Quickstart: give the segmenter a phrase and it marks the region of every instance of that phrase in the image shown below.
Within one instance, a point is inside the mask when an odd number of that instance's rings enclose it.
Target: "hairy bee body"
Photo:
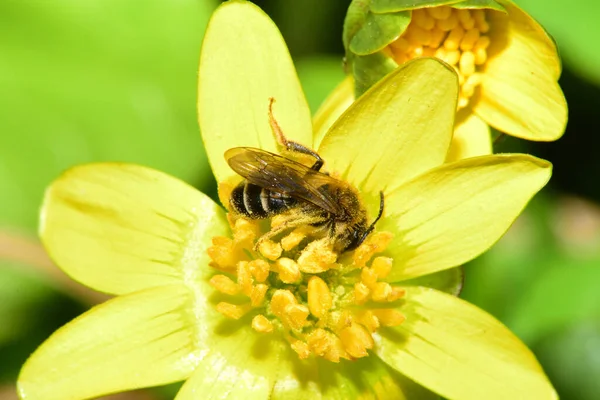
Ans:
[[[237,213],[241,214],[250,219],[261,219],[268,218],[281,213],[298,206],[298,201],[294,198],[283,193],[275,192],[251,183],[245,180],[235,187],[231,194],[230,205]]]
[[[255,148],[234,148],[227,151],[225,156],[232,169],[246,179],[233,189],[230,198],[230,208],[235,212],[249,219],[263,219],[284,214],[286,223],[264,235],[261,240],[274,236],[288,229],[303,225],[309,225],[321,229],[325,235],[332,239],[334,249],[339,252],[351,250],[357,247],[373,229],[383,210],[383,196],[379,215],[370,226],[367,221],[367,212],[360,201],[357,191],[349,184],[318,171],[323,163],[320,157],[313,167],[309,167],[287,158]]]

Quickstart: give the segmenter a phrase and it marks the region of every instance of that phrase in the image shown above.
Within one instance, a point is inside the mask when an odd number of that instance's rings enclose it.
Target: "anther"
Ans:
[[[275,291],[271,298],[270,304],[272,313],[281,318],[285,313],[285,309],[288,305],[297,303],[296,299],[292,293],[288,290],[279,289]]]
[[[289,304],[285,307],[284,312],[285,314],[281,317],[283,321],[287,325],[291,328],[297,330],[303,328],[307,323],[307,318],[309,314],[309,310],[306,306],[298,304]]]
[[[372,288],[372,293],[371,297],[373,301],[378,302],[384,302],[388,301],[388,297],[392,294],[392,289],[388,282],[377,282]]]
[[[218,312],[229,318],[237,320],[243,316],[252,309],[250,305],[237,305],[225,302],[221,302],[217,304],[216,309]]]
[[[369,298],[370,293],[370,289],[362,282],[359,282],[355,284],[354,289],[354,300],[357,305],[361,305],[365,303]]]
[[[250,270],[249,263],[245,261],[238,262],[237,275],[237,282],[241,289],[242,293],[249,296],[252,290],[253,280]]]
[[[269,264],[264,260],[260,259],[256,259],[249,262],[249,266],[251,274],[257,282],[264,282],[268,277],[270,269]]]
[[[391,271],[392,267],[392,258],[387,257],[383,257],[379,256],[381,257],[376,257],[371,264],[371,268],[380,280],[387,277]]]
[[[254,286],[252,288],[250,295],[251,305],[254,307],[258,307],[262,305],[265,298],[268,287],[267,285],[261,283]]]
[[[373,348],[374,342],[370,333],[361,325],[354,323],[351,326],[346,328],[339,332],[338,336],[347,352],[353,357],[358,358],[368,355],[367,350]]]
[[[283,257],[278,259],[275,264],[275,268],[276,268],[279,274],[279,279],[283,282],[288,284],[295,283],[299,281],[302,275],[297,263],[293,260],[288,258]]]
[[[402,313],[394,309],[373,309],[372,312],[382,326],[398,326],[402,324],[406,318]]]
[[[298,258],[298,266],[302,272],[315,274],[326,271],[336,266],[335,263],[337,259],[337,253],[333,251],[330,241],[326,238],[310,242],[305,248]]]
[[[281,255],[283,250],[280,244],[269,240],[263,240],[259,243],[258,248],[259,252],[266,258],[270,260],[277,260]]]
[[[241,289],[240,286],[228,277],[224,275],[215,275],[209,280],[209,284],[222,293],[230,295],[235,295],[239,293]]]
[[[255,316],[252,320],[252,324],[251,325],[254,330],[260,333],[271,333],[273,330],[273,324],[264,316],[259,314]]]
[[[332,307],[333,301],[331,294],[327,285],[322,279],[316,276],[312,276],[309,280],[308,285],[308,306],[311,314],[318,318],[323,318]]]

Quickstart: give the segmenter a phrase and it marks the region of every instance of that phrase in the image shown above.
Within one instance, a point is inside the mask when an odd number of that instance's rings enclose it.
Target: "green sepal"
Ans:
[[[378,52],[378,53],[362,56],[355,56],[352,63],[352,71],[355,82],[355,95],[357,99],[359,97],[378,81],[399,66],[393,60],[382,53]]]
[[[370,7],[371,12],[379,14],[395,12],[409,10],[447,5],[449,5],[460,2],[460,0],[372,0]]]
[[[363,24],[349,42],[349,51],[357,55],[365,55],[372,54],[380,50],[398,38],[406,29],[410,23],[411,19],[411,13],[407,11],[393,13],[379,14],[368,12]]]
[[[350,4],[345,17],[342,36],[344,48],[348,51],[350,42],[352,39],[364,24],[369,10],[370,0],[353,0]]]
[[[466,0],[452,5],[453,8],[460,9],[490,9],[502,12],[507,14],[507,11],[502,5],[497,2],[493,0]]]
[[[446,293],[456,296],[458,296],[462,290],[464,281],[464,271],[462,266],[444,270],[416,278],[399,282],[395,282],[405,286],[420,286],[433,288]]]

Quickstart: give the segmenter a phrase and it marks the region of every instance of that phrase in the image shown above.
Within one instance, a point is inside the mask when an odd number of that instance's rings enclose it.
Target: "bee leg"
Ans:
[[[257,240],[254,246],[254,251],[258,251],[259,246],[263,241],[268,240],[287,230],[295,228],[303,225],[307,225],[319,223],[323,221],[324,218],[315,216],[316,217],[302,217],[290,219],[290,220],[283,223],[275,228],[264,234]]]
[[[272,107],[275,99],[271,96],[269,106],[269,123],[278,143],[282,146],[286,148],[286,150],[303,154],[309,155],[315,158],[315,163],[310,168],[318,172],[324,163],[324,161],[319,155],[319,154],[310,149],[305,146],[295,142],[287,140],[281,129],[278,123],[274,117]]]

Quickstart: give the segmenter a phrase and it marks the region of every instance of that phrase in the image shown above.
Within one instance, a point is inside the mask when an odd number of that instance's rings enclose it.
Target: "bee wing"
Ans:
[[[341,211],[339,206],[326,191],[318,189],[324,184],[336,184],[336,179],[311,169],[311,168],[292,160],[257,148],[238,147],[230,149],[225,152],[225,158],[232,169],[251,183],[275,192],[282,193],[311,203],[333,214],[339,214]]]

